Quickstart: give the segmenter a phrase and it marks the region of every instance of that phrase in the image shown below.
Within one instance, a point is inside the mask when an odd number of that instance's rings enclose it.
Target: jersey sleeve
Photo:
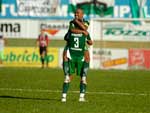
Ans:
[[[45,35],[45,37],[47,45],[48,45],[50,41],[48,35]]]
[[[91,40],[91,38],[90,34],[88,34],[87,39],[87,40]]]
[[[40,35],[38,35],[37,41],[41,40],[40,39]]]
[[[88,21],[84,21],[84,25],[88,27],[89,27],[90,23]]]

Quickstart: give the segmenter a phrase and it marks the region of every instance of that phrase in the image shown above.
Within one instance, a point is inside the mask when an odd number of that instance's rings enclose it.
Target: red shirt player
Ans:
[[[41,30],[41,32],[38,37],[37,42],[37,46],[39,46],[39,51],[41,59],[42,67],[43,69],[44,67],[44,62],[46,61],[47,66],[48,68],[48,64],[49,60],[47,54],[48,50],[47,49],[49,43],[49,39],[47,35],[45,34],[43,30]]]

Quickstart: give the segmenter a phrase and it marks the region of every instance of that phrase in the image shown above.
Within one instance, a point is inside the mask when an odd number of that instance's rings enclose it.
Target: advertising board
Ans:
[[[3,63],[4,66],[15,67],[13,66],[18,67],[40,67],[41,65],[40,59],[39,50],[32,47],[6,47],[4,51],[4,65]],[[49,63],[49,67],[58,67],[58,48],[48,48],[48,55]]]
[[[150,69],[150,50],[146,49],[129,49],[129,69]]]
[[[128,67],[128,50],[124,49],[104,49],[94,48],[93,51],[93,68],[96,69],[127,69]]]

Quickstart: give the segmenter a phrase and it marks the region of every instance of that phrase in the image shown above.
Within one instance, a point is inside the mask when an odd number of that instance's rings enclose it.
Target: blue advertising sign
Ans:
[[[97,6],[99,6],[96,10],[94,6],[93,9],[86,8],[89,6],[90,7],[94,5],[94,4],[85,4],[83,3],[87,3],[88,0],[81,0],[83,1],[75,0],[77,1],[69,0],[2,0],[2,6],[0,14],[0,18],[30,18],[45,19],[71,19],[73,15],[70,14],[72,6],[78,4],[76,3],[83,4],[84,4],[83,8],[89,13],[89,12],[93,14],[91,15],[97,15],[98,12],[98,15],[101,11],[102,10],[98,11],[98,9],[103,9],[102,5],[100,3],[106,4],[107,8],[107,10],[106,10],[99,15],[97,16],[101,17],[102,15],[107,17],[108,15],[112,15],[108,17],[119,18],[124,18],[139,17],[150,18],[150,0],[96,0],[99,5],[95,4]]]
[[[70,17],[67,12],[68,4],[67,5],[68,0],[3,0],[2,3],[2,12],[0,14],[0,18],[45,18],[56,19],[63,18],[65,19],[70,18]]]
[[[130,17],[134,18],[143,17],[141,18],[146,18],[150,17],[150,0],[115,0],[114,11],[114,17],[117,18],[132,18]]]

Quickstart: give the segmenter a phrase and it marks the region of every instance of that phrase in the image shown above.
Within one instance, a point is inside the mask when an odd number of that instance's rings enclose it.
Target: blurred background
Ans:
[[[7,42],[4,51],[4,62],[0,65],[7,67],[40,67],[40,59],[38,49],[35,49],[36,44],[36,40],[39,34],[41,29],[44,29],[46,34],[49,36],[50,42],[48,50],[49,60],[49,68],[62,68],[62,52],[65,45],[64,36],[68,29],[69,22],[72,18],[73,20],[75,8],[79,6],[84,10],[85,14],[84,18],[90,22],[90,26],[88,30],[94,42],[93,46],[89,48],[91,56],[91,62],[90,67],[93,69],[121,69],[125,70],[130,69],[150,69],[150,5],[150,0],[0,0],[0,31],[2,35],[6,38]]]

